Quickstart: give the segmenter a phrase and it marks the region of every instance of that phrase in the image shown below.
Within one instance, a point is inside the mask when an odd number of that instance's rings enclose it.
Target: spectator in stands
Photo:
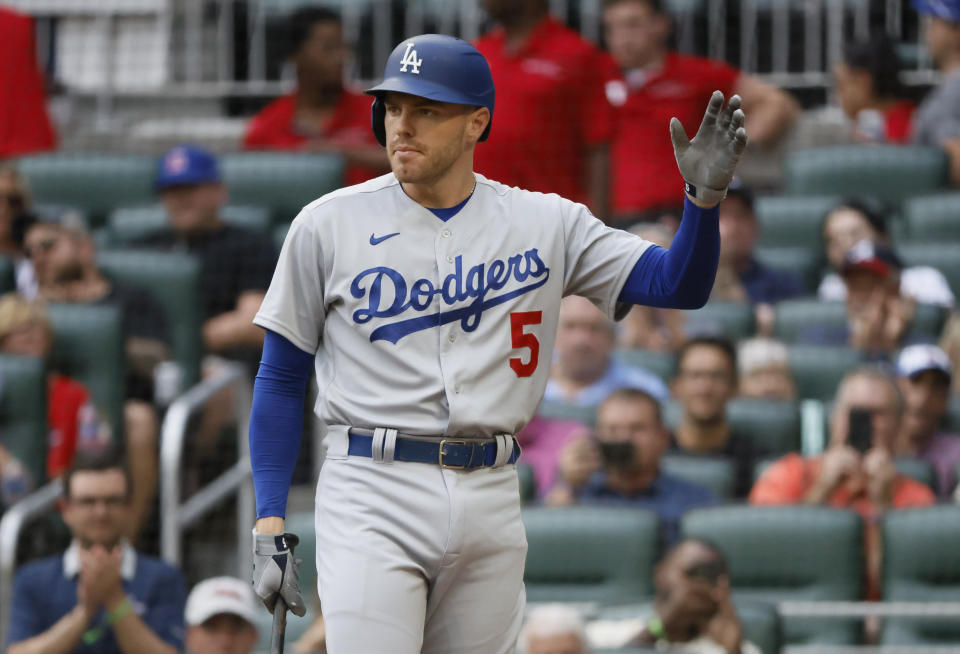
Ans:
[[[832,271],[825,276],[818,289],[818,296],[825,301],[843,301],[846,297],[846,286],[839,273],[843,267],[846,254],[861,240],[867,239],[879,245],[893,247],[887,228],[887,220],[881,208],[874,203],[858,199],[851,198],[842,201],[825,215],[821,230],[826,259]],[[946,279],[941,272],[929,266],[914,266],[901,269],[901,289],[904,295],[920,303],[952,307],[954,303],[954,296]]]
[[[956,471],[960,463],[960,436],[941,431],[940,426],[948,410],[952,377],[952,369],[949,358],[940,348],[930,345],[912,345],[903,349],[897,360],[898,382],[905,401],[904,415],[895,452],[899,457],[917,457],[928,462],[937,471],[937,490],[940,498],[947,498],[956,483]]]
[[[688,538],[678,543],[665,554],[654,573],[655,599],[652,614],[638,620],[627,621],[614,631],[615,622],[591,623],[587,632],[592,636],[611,632],[618,639],[602,643],[607,646],[645,647],[696,654],[761,654],[758,647],[744,638],[743,629],[732,600],[729,569],[726,556],[716,545],[700,539]]]
[[[197,584],[187,597],[185,613],[186,633],[185,643],[188,651],[194,654],[252,654],[258,639],[258,631],[256,625],[257,613],[263,610],[260,603],[256,601],[249,583],[235,578],[222,576],[208,579]]]
[[[665,385],[657,376],[641,368],[625,365],[612,356],[615,344],[615,324],[587,299],[577,296],[569,296],[562,301],[556,340],[556,356],[546,388],[544,401],[563,403],[587,407],[596,406],[612,391],[621,387],[637,388],[648,392],[659,400],[665,399],[668,393]]]
[[[13,164],[0,163],[0,257],[8,257],[13,263],[16,289],[31,299],[37,292],[37,284],[32,264],[23,249],[24,230],[29,219],[30,197],[25,181]]]
[[[198,257],[201,263],[203,283],[203,340],[208,352],[253,362],[258,360],[263,340],[263,330],[252,323],[271,279],[276,262],[276,253],[269,240],[241,228],[224,223],[219,216],[227,198],[226,189],[221,181],[218,163],[212,154],[196,146],[185,145],[173,148],[160,159],[155,184],[167,213],[170,226],[139,241],[139,245],[166,250],[184,250]]]
[[[790,366],[789,354],[786,345],[773,339],[758,337],[739,342],[738,348],[739,396],[745,398],[786,401],[796,399],[797,392]]]
[[[853,123],[855,140],[859,142],[903,144],[909,142],[911,134],[911,121],[916,104],[906,97],[906,92],[900,78],[902,63],[896,49],[896,44],[886,34],[874,35],[869,39],[847,43],[843,49],[843,60],[834,67],[834,87],[840,106],[844,113]]]
[[[244,149],[291,150],[341,154],[347,162],[344,178],[346,185],[356,184],[389,171],[389,164],[384,150],[376,141],[370,126],[371,97],[344,86],[344,69],[350,51],[344,40],[341,19],[337,13],[324,7],[305,7],[293,12],[287,20],[284,42],[289,49],[288,60],[295,66],[297,86],[294,91],[273,101],[251,119],[244,137]]]
[[[488,60],[497,89],[496,128],[492,130],[488,141],[476,148],[475,169],[485,176],[511,186],[519,186],[533,191],[552,192],[588,205],[597,216],[606,217],[610,144],[613,125],[612,108],[604,96],[603,81],[612,64],[604,53],[548,13],[548,0],[482,0],[482,5],[498,26],[478,40],[475,45]]]
[[[0,33],[3,37],[0,41],[0,61],[4,62],[0,69],[0,159],[46,150],[53,150],[56,146],[56,136],[46,108],[45,82],[36,60],[37,47],[34,38],[33,18],[6,7],[0,7]]]
[[[952,369],[960,369],[960,313],[954,311],[948,318],[942,332],[939,343],[940,346],[947,355],[952,365]],[[953,397],[960,397],[960,384],[952,385]]]
[[[565,604],[555,603],[539,605],[530,611],[519,637],[518,646],[519,654],[589,654],[591,650],[588,645],[584,622],[577,609]]]
[[[936,67],[943,76],[942,82],[923,100],[914,117],[913,132],[913,142],[918,145],[940,147],[945,150],[950,160],[950,172],[954,184],[960,184],[960,0],[912,0],[912,5],[919,13],[929,17],[925,32],[925,42],[929,53]]]
[[[726,404],[737,395],[738,388],[736,351],[733,344],[726,338],[704,336],[691,339],[681,349],[678,354],[676,374],[672,386],[673,396],[683,409],[682,417],[673,434],[673,449],[685,455],[722,457],[733,462],[736,467],[735,494],[743,497],[751,486],[754,465],[765,453],[750,439],[734,432],[726,417]]]
[[[543,498],[556,484],[557,464],[560,454],[566,444],[589,434],[589,426],[578,421],[547,417],[538,414],[516,435],[521,448],[520,461],[532,467],[538,496]]]
[[[673,151],[669,135],[670,118],[678,117],[690,134],[699,127],[702,109],[715,89],[721,90],[727,98],[736,93],[742,97],[752,146],[771,144],[781,136],[799,113],[799,104],[787,93],[752,76],[744,74],[722,62],[678,54],[667,49],[671,22],[660,0],[605,0],[603,4],[603,23],[606,42],[620,70],[620,77],[606,84],[607,97],[618,109],[618,126],[612,148],[612,200],[614,220],[621,224],[639,219],[648,219],[665,209],[679,211],[683,197],[683,183],[675,168]]]
[[[179,572],[165,563],[136,551],[123,537],[130,510],[131,488],[130,474],[115,451],[97,453],[79,453],[64,478],[64,496],[61,502],[62,515],[74,538],[69,548],[62,554],[28,563],[17,572],[10,611],[8,640],[9,654],[64,652],[108,654],[175,654],[183,646],[184,584]]]
[[[925,485],[897,472],[893,455],[904,412],[904,399],[893,376],[884,369],[875,365],[866,365],[847,374],[839,385],[830,424],[830,445],[822,455],[813,458],[790,453],[770,466],[757,481],[749,496],[750,503],[760,505],[779,505],[798,504],[821,505],[856,510],[864,519],[867,530],[865,536],[868,589],[868,598],[878,598],[882,541],[877,519],[887,510],[930,505],[937,501],[933,491]],[[869,423],[858,428],[855,410],[869,413]]]
[[[754,250],[760,231],[754,208],[753,192],[736,177],[728,189],[726,198],[719,204],[719,226],[721,238],[720,260],[714,294],[718,291],[720,280],[726,277],[740,289],[735,297],[717,299],[746,300],[756,305],[760,304],[771,305],[779,301],[801,295],[803,291],[802,281],[795,275],[770,268],[756,259]]]
[[[659,403],[655,398],[641,390],[622,388],[612,393],[598,408],[595,438],[580,438],[564,446],[559,462],[561,483],[546,497],[549,505],[559,506],[572,504],[627,506],[651,509],[659,515],[663,541],[669,545],[677,538],[680,519],[684,512],[692,508],[713,505],[717,500],[711,491],[668,474],[661,469],[661,458],[670,446],[669,434],[662,422]]]

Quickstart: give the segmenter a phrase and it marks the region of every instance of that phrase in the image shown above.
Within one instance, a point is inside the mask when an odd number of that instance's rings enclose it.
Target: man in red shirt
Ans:
[[[336,153],[346,158],[345,184],[350,185],[359,183],[388,171],[389,167],[385,152],[376,142],[370,128],[371,99],[343,86],[343,72],[348,50],[344,43],[341,21],[337,14],[325,8],[309,7],[294,12],[288,20],[287,37],[290,49],[290,59],[296,67],[297,87],[293,93],[274,100],[250,121],[244,139],[244,149],[293,150]]]
[[[797,102],[784,91],[741,72],[722,62],[678,54],[667,49],[671,21],[658,0],[604,0],[603,19],[606,42],[620,70],[620,76],[607,82],[606,91],[609,102],[618,108],[616,130],[611,153],[612,169],[612,207],[615,221],[622,223],[656,219],[662,211],[681,210],[682,180],[675,169],[672,145],[666,136],[671,117],[677,117],[684,125],[695,125],[700,109],[716,89],[728,97],[735,93],[741,95],[752,147],[775,141],[791,123],[800,110]]]
[[[592,44],[548,14],[547,0],[483,0],[483,6],[499,26],[474,43],[489,63],[497,90],[496,105],[497,124],[488,141],[476,149],[474,169],[491,179],[535,191],[556,193],[587,205],[601,218],[606,215],[609,161],[608,145],[612,137],[613,112],[604,95],[603,82],[613,69],[610,59]]]
[[[6,8],[0,7],[0,94],[0,159],[33,152],[56,148],[56,137],[46,109],[44,81],[36,62],[32,18]]]

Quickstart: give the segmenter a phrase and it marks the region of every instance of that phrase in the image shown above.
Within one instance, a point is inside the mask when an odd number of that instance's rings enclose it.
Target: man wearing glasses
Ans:
[[[10,618],[9,654],[58,654],[67,652],[109,654],[174,654],[183,648],[185,588],[180,573],[163,562],[135,551],[122,537],[126,523],[130,518],[130,477],[121,457],[113,451],[78,453],[71,468],[65,475],[61,512],[73,536],[72,544],[63,554],[35,561],[21,568],[16,576]]]

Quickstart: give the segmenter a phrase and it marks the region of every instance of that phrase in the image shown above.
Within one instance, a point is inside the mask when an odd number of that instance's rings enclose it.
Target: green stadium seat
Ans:
[[[122,208],[111,212],[108,221],[110,243],[116,245],[126,245],[168,226],[165,210],[160,206],[156,206]],[[259,233],[270,233],[270,212],[263,207],[230,205],[223,208],[221,215],[223,221],[229,224]]]
[[[179,364],[183,376],[180,390],[186,390],[200,380],[200,363],[203,353],[200,291],[201,281],[201,267],[197,259],[187,253],[175,252],[160,252],[145,250],[114,250],[99,252],[98,264],[107,275],[130,286],[140,288],[149,294],[163,310],[171,337],[171,358]]]
[[[661,470],[667,474],[711,490],[720,500],[729,500],[735,495],[736,470],[732,461],[721,458],[716,458],[704,456],[690,456],[682,454],[666,454],[661,460]]]
[[[682,520],[683,536],[703,538],[720,546],[729,560],[732,587],[737,598],[773,602],[789,600],[859,600],[862,592],[862,521],[856,513],[821,507],[799,506],[757,507],[752,506],[729,506],[689,511]],[[784,620],[784,635],[788,644],[856,644],[859,636],[859,623],[852,621],[791,619]]]
[[[943,243],[960,242],[960,192],[951,192],[910,198],[904,202],[902,212],[909,241],[917,243]]]
[[[908,197],[933,192],[948,185],[948,161],[944,152],[938,148],[892,145],[844,145],[793,151],[787,155],[784,176],[786,190],[789,195],[861,195],[872,196],[885,202],[898,204]]]
[[[939,601],[960,602],[960,507],[952,504],[887,512],[883,519],[884,555],[883,566],[883,593],[885,601]],[[887,618],[882,633],[882,645],[914,645],[925,644],[960,649],[960,622],[955,619]]]
[[[305,205],[342,186],[344,162],[340,156],[330,155],[271,152],[247,152],[224,155],[221,160],[224,179],[228,187],[231,202],[269,207],[274,223],[291,221]]]
[[[799,406],[797,402],[748,399],[736,399],[727,404],[727,417],[734,432],[751,439],[759,450],[773,456],[799,450],[801,435],[801,419]]]
[[[658,555],[658,517],[652,511],[631,508],[575,507],[559,509],[535,507],[525,507],[523,517],[529,546],[524,579],[528,602],[544,602],[553,601],[610,604],[638,602],[652,596],[652,570]]]
[[[15,270],[13,261],[8,257],[0,256],[0,294],[15,290],[16,286],[15,281]]]
[[[946,278],[955,296],[960,298],[960,242],[940,242],[938,243],[910,243],[897,246],[897,252],[907,266],[930,266],[939,270]]]
[[[829,346],[798,344],[788,345],[790,366],[797,388],[799,397],[804,398],[824,400],[832,399],[840,382],[845,375],[864,361],[862,353],[855,348],[844,346]]]
[[[760,227],[759,246],[800,247],[811,253],[819,252],[821,245],[821,227],[823,216],[839,201],[836,196],[801,195],[803,196],[778,196],[758,197],[755,202],[755,212]]]
[[[926,485],[936,492],[937,488],[936,481],[936,473],[932,466],[926,461],[921,459],[898,457],[895,461],[896,468],[898,473]]]
[[[801,246],[761,246],[754,249],[754,255],[759,262],[775,270],[795,275],[801,279],[805,291],[809,293],[815,292],[818,281],[818,256],[815,250]]]
[[[520,492],[521,502],[525,504],[535,501],[536,497],[536,484],[534,470],[531,465],[524,463],[516,463]]]
[[[51,359],[53,368],[81,382],[89,389],[96,404],[110,420],[116,442],[122,442],[125,360],[122,314],[118,307],[109,305],[63,304],[48,304],[47,309],[54,331],[54,343]]]
[[[676,362],[675,353],[641,349],[620,349],[615,352],[616,359],[626,364],[643,368],[655,374],[662,379],[665,383],[669,383],[674,374]]]
[[[47,444],[48,438],[46,397],[47,391],[47,378],[43,361],[38,358],[0,355],[0,442],[6,448],[22,463],[32,477],[35,489],[45,482]]]
[[[290,227],[290,223],[282,223],[275,227],[272,232],[272,237],[275,248],[278,253],[280,252]]]
[[[568,420],[580,422],[587,425],[591,425],[595,424],[596,414],[596,407],[589,407],[577,406],[560,402],[543,401],[540,405],[537,411],[537,415],[547,418],[562,420]]]
[[[805,332],[811,328],[821,326],[840,328],[846,326],[846,310],[843,302],[824,302],[815,298],[784,300],[776,305],[775,336],[785,342],[792,343],[803,337]]]
[[[950,401],[947,414],[944,421],[944,426],[950,433],[960,433],[960,395],[954,394]]]
[[[16,163],[20,172],[29,182],[34,199],[37,203],[63,205],[75,207],[88,214],[92,222],[100,224],[108,212],[119,206],[140,205],[154,201],[153,181],[155,169],[154,159],[146,155],[66,152],[30,156],[22,158]]]
[[[725,336],[733,340],[740,340],[754,335],[756,328],[754,308],[749,303],[729,302],[711,302],[700,309],[687,312],[686,332],[693,335],[714,335]]]

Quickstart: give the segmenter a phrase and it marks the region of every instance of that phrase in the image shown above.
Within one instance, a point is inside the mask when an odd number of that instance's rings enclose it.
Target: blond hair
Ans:
[[[0,162],[0,178],[6,177],[10,179],[23,197],[23,209],[29,209],[31,204],[31,198],[29,186],[26,179],[21,175],[19,171],[12,163],[4,162]]]
[[[35,322],[40,322],[49,333],[52,328],[47,313],[42,304],[37,301],[30,301],[18,293],[7,293],[0,297],[0,339],[4,338],[11,332],[25,325]]]

